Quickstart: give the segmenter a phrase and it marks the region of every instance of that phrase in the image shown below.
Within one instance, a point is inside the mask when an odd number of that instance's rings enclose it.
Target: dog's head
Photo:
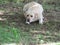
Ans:
[[[29,24],[34,21],[34,14],[30,12],[31,13],[26,12],[25,17],[26,19],[26,23]]]

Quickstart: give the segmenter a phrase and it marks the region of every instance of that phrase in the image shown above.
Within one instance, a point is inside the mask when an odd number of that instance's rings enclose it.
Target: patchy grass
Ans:
[[[7,43],[14,42],[18,42],[19,41],[21,37],[20,36],[20,32],[17,28],[8,26],[4,24],[3,26],[1,23],[0,28],[0,43]]]
[[[47,19],[48,19],[47,22],[42,25],[38,24],[38,21],[30,24],[31,25],[27,25],[25,22],[25,19],[22,13],[22,10],[21,10],[23,6],[21,8],[21,6],[17,4],[15,6],[15,3],[11,3],[13,4],[4,4],[6,5],[3,4],[0,8],[0,9],[5,10],[5,14],[3,16],[1,15],[2,18],[6,18],[8,20],[4,21],[0,21],[0,42],[2,43],[6,42],[7,43],[14,42],[18,42],[22,41],[24,43],[28,43],[32,45],[32,44],[41,43],[52,42],[56,42],[60,41],[60,21],[55,21],[56,18],[53,16],[58,15],[59,15],[60,15],[60,12],[59,14],[58,13],[56,13],[60,11],[60,6],[53,4],[54,5],[50,4],[48,4],[44,3],[46,4],[43,3],[44,10],[45,10],[44,14]],[[54,15],[52,14],[56,14]],[[59,17],[59,19],[60,19],[60,18]]]
[[[25,43],[29,41],[31,37],[31,36],[28,32],[24,32],[20,29],[11,25],[11,26],[6,22],[2,22],[1,20],[0,25],[0,44],[3,43],[16,43],[20,42],[24,43],[25,41]],[[14,22],[14,24],[15,24],[15,23]]]

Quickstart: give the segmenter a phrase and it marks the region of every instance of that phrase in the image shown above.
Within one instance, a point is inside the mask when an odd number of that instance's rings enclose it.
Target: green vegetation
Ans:
[[[22,12],[22,7],[23,7],[25,3],[32,1],[33,0],[24,0],[26,1],[22,0],[0,0],[0,10],[1,10],[5,11],[5,14],[4,15],[0,15],[0,18],[5,18],[7,19],[3,21],[2,19],[0,22],[0,43],[6,43],[17,42],[21,42],[27,45],[29,44],[33,45],[34,44],[43,43],[52,42],[56,42],[60,41],[60,16],[59,18],[60,14],[60,0],[47,0],[49,1],[45,0],[40,0],[42,1],[38,0],[34,0],[42,4],[44,9],[44,15],[46,19],[47,17],[47,22],[43,22],[45,23],[43,25],[39,25],[38,22],[31,23],[30,25],[25,24],[25,20]]]
[[[17,42],[21,39],[20,35],[21,31],[20,32],[17,28],[5,25],[2,25],[1,23],[0,28],[0,43],[8,43],[13,42]]]
[[[7,21],[5,22],[0,22],[0,44],[3,43],[19,43],[17,42],[21,43],[19,42],[25,43],[29,42],[30,38],[31,38],[31,34],[28,33],[30,32],[24,32],[19,28],[15,27],[11,25],[12,26],[8,25]],[[13,24],[15,24],[14,22]]]

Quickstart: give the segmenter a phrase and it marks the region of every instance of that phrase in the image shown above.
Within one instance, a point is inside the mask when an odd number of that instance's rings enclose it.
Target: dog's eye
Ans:
[[[27,17],[29,16],[28,14]]]
[[[32,14],[31,17],[33,17]]]

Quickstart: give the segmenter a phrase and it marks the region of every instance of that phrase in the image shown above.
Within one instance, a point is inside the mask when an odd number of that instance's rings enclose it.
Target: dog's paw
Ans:
[[[31,24],[28,22],[26,22],[26,24]]]

